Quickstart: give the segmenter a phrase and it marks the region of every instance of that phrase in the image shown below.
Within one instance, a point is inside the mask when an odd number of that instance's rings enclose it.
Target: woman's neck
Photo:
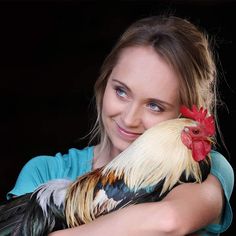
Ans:
[[[101,167],[107,164],[115,158],[119,153],[119,152],[107,147],[101,150],[101,145],[99,144],[94,147],[93,168],[94,169],[96,169]]]

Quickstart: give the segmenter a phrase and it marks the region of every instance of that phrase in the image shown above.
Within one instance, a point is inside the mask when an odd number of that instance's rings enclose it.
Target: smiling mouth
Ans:
[[[124,129],[117,124],[117,128],[120,135],[125,138],[128,139],[133,140],[139,137],[142,133],[137,133],[128,131]]]

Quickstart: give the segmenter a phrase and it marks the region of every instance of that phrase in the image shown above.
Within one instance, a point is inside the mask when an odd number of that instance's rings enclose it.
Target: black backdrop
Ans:
[[[74,147],[80,148],[86,145],[87,139],[81,140],[82,136],[86,135],[90,128],[93,114],[90,108],[93,91],[93,85],[99,73],[99,69],[105,56],[110,50],[120,35],[129,24],[139,18],[161,13],[171,12],[178,16],[186,17],[207,31],[210,35],[214,35],[217,41],[217,50],[221,61],[218,65],[221,79],[219,86],[220,93],[227,106],[219,110],[220,124],[231,157],[230,162],[235,168],[235,149],[233,135],[236,130],[234,121],[236,117],[235,94],[235,56],[236,38],[235,33],[236,11],[236,1],[202,1],[111,1],[107,3],[99,1],[12,1],[0,2],[0,127],[1,162],[0,171],[0,196],[1,200],[5,199],[6,192],[10,190],[14,183],[19,172],[26,161],[34,156],[42,154],[54,155],[58,152],[65,153],[69,148]],[[219,149],[225,156],[229,156],[224,148]],[[232,235],[232,227],[223,235]],[[231,202],[235,207],[233,195]]]

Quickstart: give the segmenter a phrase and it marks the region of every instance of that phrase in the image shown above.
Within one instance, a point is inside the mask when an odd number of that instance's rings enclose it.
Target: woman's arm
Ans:
[[[169,207],[173,210],[175,216],[178,220],[178,223],[174,224],[174,228],[183,232],[183,235],[193,232],[203,227],[213,223],[219,223],[221,218],[221,214],[223,209],[224,203],[224,193],[220,183],[216,177],[212,175],[209,175],[206,181],[201,184],[184,184],[177,187],[170,192],[163,201],[169,203]]]
[[[128,207],[98,218],[94,221],[88,224],[74,228],[55,232],[49,235],[51,236],[76,235],[96,236],[103,235],[119,235],[139,236],[143,235],[147,236],[176,235],[186,235],[220,219],[223,203],[223,192],[220,184],[214,176],[210,175],[202,184],[183,184],[175,188],[160,202],[150,203],[146,203]]]

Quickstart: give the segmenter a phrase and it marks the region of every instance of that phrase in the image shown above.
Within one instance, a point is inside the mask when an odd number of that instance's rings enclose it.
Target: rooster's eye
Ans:
[[[194,135],[196,135],[200,133],[199,129],[193,129],[192,131]]]

